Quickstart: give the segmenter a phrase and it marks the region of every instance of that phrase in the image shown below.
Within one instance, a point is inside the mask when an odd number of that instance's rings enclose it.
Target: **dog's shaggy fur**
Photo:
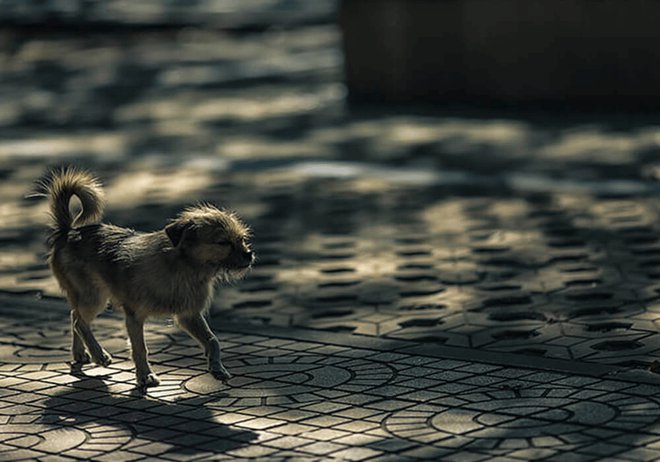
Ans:
[[[90,327],[93,320],[109,303],[125,312],[127,333],[130,339],[138,384],[145,387],[158,385],[159,381],[149,365],[143,331],[144,320],[152,316],[173,316],[181,327],[202,345],[208,360],[209,371],[218,379],[225,380],[232,377],[221,362],[219,342],[204,318],[204,312],[209,308],[216,282],[232,280],[243,276],[255,259],[249,244],[249,230],[235,214],[207,204],[197,205],[184,210],[162,230],[144,233],[100,222],[104,207],[103,191],[97,179],[87,172],[68,168],[53,173],[42,185],[50,203],[51,223],[49,265],[71,305],[72,349],[74,363],[83,364],[91,360],[100,365],[108,365],[112,358],[97,342]],[[71,216],[70,203],[72,196],[77,196],[83,209],[75,218]]]

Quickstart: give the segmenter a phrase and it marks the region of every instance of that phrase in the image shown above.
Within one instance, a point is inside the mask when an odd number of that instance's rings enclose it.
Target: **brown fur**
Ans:
[[[144,320],[152,316],[174,316],[180,326],[202,345],[208,360],[209,370],[216,378],[224,380],[231,376],[221,362],[219,343],[203,316],[210,305],[215,283],[242,277],[255,259],[248,242],[249,230],[236,215],[207,204],[202,204],[185,209],[162,230],[144,233],[100,222],[103,212],[103,193],[99,182],[90,173],[70,168],[53,173],[44,186],[44,193],[50,200],[51,226],[49,264],[71,306],[71,321],[73,338],[72,351],[74,363],[87,363],[91,359],[97,364],[108,365],[112,358],[97,342],[90,328],[92,321],[110,302],[124,311],[136,369],[137,382],[141,386],[156,386],[159,382],[148,363],[143,331]],[[82,204],[82,211],[73,219],[71,215],[68,202],[75,194]]]

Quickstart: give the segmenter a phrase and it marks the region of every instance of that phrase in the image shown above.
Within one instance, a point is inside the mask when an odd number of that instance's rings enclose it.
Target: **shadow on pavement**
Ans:
[[[204,407],[205,397],[181,398],[173,402],[146,399],[142,390],[135,389],[126,394],[112,394],[102,376],[86,376],[81,371],[77,371],[78,380],[65,389],[57,392],[44,402],[45,409],[41,418],[38,422],[59,428],[72,426],[78,428],[94,427],[96,436],[102,436],[104,431],[123,430],[128,432],[134,442],[131,447],[156,443],[162,445],[162,453],[150,446],[149,454],[163,456],[167,454],[193,454],[207,452],[219,454],[244,447],[257,437],[256,433],[246,430],[239,430],[215,421],[212,411]],[[106,429],[99,432],[99,426]],[[114,449],[120,450],[121,446]]]

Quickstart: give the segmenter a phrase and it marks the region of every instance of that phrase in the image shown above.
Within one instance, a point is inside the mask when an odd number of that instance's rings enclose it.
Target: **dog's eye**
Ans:
[[[217,244],[223,246],[227,246],[231,245],[231,242],[227,240],[221,240],[217,242]]]

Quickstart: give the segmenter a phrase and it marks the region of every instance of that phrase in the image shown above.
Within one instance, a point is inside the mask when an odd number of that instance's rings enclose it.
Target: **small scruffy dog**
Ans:
[[[210,305],[216,282],[233,280],[245,275],[255,258],[249,243],[249,230],[235,214],[207,204],[201,204],[185,209],[162,230],[144,233],[100,222],[104,206],[103,192],[100,183],[89,172],[68,168],[53,173],[43,184],[43,194],[49,198],[51,219],[48,263],[71,305],[72,352],[74,363],[83,364],[91,361],[104,366],[110,364],[112,357],[97,342],[89,325],[109,302],[123,310],[135,365],[138,385],[142,387],[156,386],[160,382],[149,365],[143,331],[144,320],[152,316],[173,316],[181,327],[202,345],[208,360],[209,371],[216,379],[225,380],[232,377],[221,362],[219,342],[203,317]],[[75,194],[83,208],[75,218],[71,216],[70,201]]]

